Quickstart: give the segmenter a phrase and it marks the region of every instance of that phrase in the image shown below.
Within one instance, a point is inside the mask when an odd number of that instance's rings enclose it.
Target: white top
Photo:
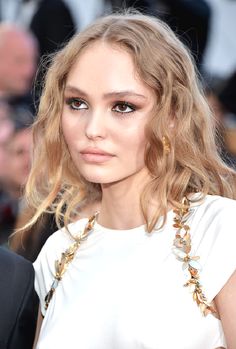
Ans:
[[[176,232],[172,226],[174,213],[169,211],[164,229],[147,234],[143,226],[129,230],[113,230],[105,228],[96,223],[93,231],[83,243],[56,290],[46,313],[44,309],[44,298],[51,286],[53,280],[55,260],[60,258],[63,251],[71,245],[72,241],[67,232],[63,229],[56,232],[46,242],[34,265],[36,273],[36,290],[40,298],[42,312],[45,316],[43,321],[37,349],[78,349],[213,349],[225,345],[221,322],[211,315],[203,317],[188,288],[182,286],[187,281],[182,266],[182,262],[178,261],[172,251],[173,240]],[[216,196],[207,196],[203,203],[195,205],[188,223],[191,229],[193,255],[199,255],[202,268],[200,279],[204,292],[210,302],[217,295],[236,268],[236,238],[235,225],[236,201]],[[70,225],[71,233],[78,234],[84,227],[88,220],[82,219]]]

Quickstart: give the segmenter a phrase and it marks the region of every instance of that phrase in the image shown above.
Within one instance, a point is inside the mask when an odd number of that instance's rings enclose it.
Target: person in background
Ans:
[[[30,0],[29,3],[37,2],[37,6],[29,24],[29,28],[37,39],[39,46],[39,57],[40,55],[38,71],[36,77],[34,92],[34,97],[36,108],[37,109],[41,93],[43,77],[47,68],[47,56],[58,50],[75,34],[76,30],[72,15],[70,10],[65,2],[61,0]],[[53,26],[51,21],[53,17]]]
[[[32,349],[36,326],[37,314],[37,310],[38,298],[34,289],[34,271],[31,263],[25,260],[21,257],[1,247],[0,248],[0,330],[0,349]]]
[[[5,209],[5,215],[3,212],[3,223],[7,220],[8,224],[5,228],[1,227],[0,240],[2,244],[7,244],[9,236],[13,231],[18,216],[22,209],[23,202],[21,200],[25,184],[30,170],[31,164],[32,131],[31,131],[30,126],[33,120],[32,116],[27,109],[20,107],[10,108],[10,118],[14,125],[14,129],[11,135],[5,143],[4,149],[5,155],[5,161],[2,165],[4,172],[1,179],[2,186],[1,199],[2,204]],[[6,206],[9,210],[6,211]]]
[[[56,51],[75,34],[76,30],[72,15],[67,5],[64,1],[58,0],[41,0],[38,4],[37,8],[31,19],[29,27],[34,34],[38,41],[39,45],[39,51],[41,57],[52,53]],[[53,26],[52,24],[51,19],[53,18]]]
[[[70,10],[65,2],[61,0],[20,0],[12,2],[7,2],[1,3],[1,0],[0,0],[0,4],[2,8],[2,19],[11,23],[17,23],[17,28],[21,28],[21,31],[30,35],[37,44],[37,55],[36,64],[39,65],[34,86],[33,97],[32,95],[25,97],[25,101],[29,103],[33,112],[37,109],[38,101],[41,89],[42,77],[45,67],[43,62],[45,57],[57,50],[68,40],[72,37],[76,30]],[[15,104],[20,101],[18,97],[16,100],[14,99]],[[25,54],[26,56],[28,51],[27,50]]]
[[[4,100],[0,100],[0,244],[7,242],[8,232],[12,230],[13,222],[13,216],[9,202],[8,197],[5,193],[4,188],[4,183],[6,176],[6,164],[8,160],[7,152],[6,150],[6,146],[13,134],[14,130],[14,125],[12,121],[9,116],[9,106]]]
[[[127,8],[131,7],[137,9],[143,13],[155,15],[159,17],[169,25],[179,38],[190,50],[200,71],[203,72],[202,66],[204,54],[208,41],[211,16],[211,8],[207,0],[197,0],[199,1],[191,0],[137,0],[128,0],[124,1],[120,0],[110,0],[113,9],[117,10],[120,8]]]
[[[4,22],[16,23],[21,28],[25,30],[29,30],[36,36],[39,46],[39,55],[42,56],[54,52],[66,41],[74,34],[76,30],[70,9],[65,1],[61,0],[20,0],[8,1],[0,0],[0,19]],[[52,23],[52,18],[53,20],[53,26]]]
[[[28,122],[22,118],[27,114],[27,110],[19,110],[13,109],[11,113],[14,113],[14,132],[6,147],[6,149],[8,156],[8,160],[6,164],[6,170],[5,187],[9,193],[12,198],[18,199],[22,196],[22,192],[25,184],[27,180],[31,165],[32,138],[32,132],[30,126],[33,120],[31,115],[29,113]]]
[[[160,0],[156,2],[163,6],[162,11],[162,19],[166,21],[179,37],[191,51],[200,72],[203,72],[203,59],[206,48],[207,47],[210,30],[210,26],[212,13],[211,12],[211,8],[207,0],[200,0],[196,1],[192,0]]]
[[[0,26],[0,97],[10,98],[16,96],[23,96],[27,94],[31,88],[32,81],[35,74],[38,54],[36,41],[32,34],[12,24],[6,23],[1,23]]]
[[[26,188],[26,199],[34,214],[24,228],[30,228],[48,212],[55,214],[59,230],[49,237],[34,264],[36,275],[36,290],[40,299],[38,327],[35,343],[37,349],[54,348],[116,348],[209,349],[222,347],[230,349],[236,348],[236,254],[236,235],[233,227],[236,208],[236,173],[223,162],[216,147],[214,123],[189,52],[167,25],[159,19],[131,12],[102,17],[76,36],[54,57],[48,72],[36,122],[34,126],[34,149],[33,164]]]
[[[5,146],[9,139],[12,135],[14,130],[14,126],[13,122],[10,118],[9,111],[9,107],[7,103],[3,100],[0,99],[0,184],[3,178],[5,178],[5,171],[6,157]]]
[[[18,232],[14,234],[9,237],[9,245],[10,249],[32,262],[35,261],[42,248],[49,236],[50,236],[57,230],[57,226],[55,220],[54,214],[50,213],[46,213],[42,216],[40,220],[28,229],[21,231],[21,228],[27,224],[27,223],[34,214],[35,210],[26,206],[22,208],[17,217],[14,230]]]
[[[234,160],[234,165],[236,169],[236,71],[234,71],[232,75],[228,78],[223,89],[220,92],[218,97],[224,116],[224,131],[225,129],[224,135],[226,146],[229,153]]]
[[[211,86],[210,82],[209,85],[210,87],[206,89],[206,93],[208,101],[213,111],[215,116],[218,129],[219,137],[219,145],[221,149],[221,154],[223,159],[232,167],[236,169],[236,71],[230,77],[223,82],[220,80],[218,83],[217,81]]]
[[[82,30],[97,18],[111,10],[111,5],[109,0],[88,0],[85,2],[83,2],[75,0],[64,0],[64,1],[70,9],[72,15],[75,23],[77,32],[81,31]]]

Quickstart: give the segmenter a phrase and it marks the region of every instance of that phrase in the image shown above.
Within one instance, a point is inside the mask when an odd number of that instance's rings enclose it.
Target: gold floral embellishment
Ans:
[[[193,295],[193,299],[199,307],[201,311],[204,316],[211,314],[218,317],[217,313],[212,303],[208,302],[203,292],[202,287],[199,280],[200,278],[199,272],[201,271],[201,266],[199,262],[200,256],[191,256],[191,241],[190,228],[187,222],[192,213],[189,200],[185,197],[182,202],[183,204],[181,208],[174,210],[175,215],[173,227],[177,229],[175,237],[173,244],[173,252],[179,261],[183,262],[182,266],[183,270],[188,271],[189,280],[184,284],[185,287],[189,287]]]
[[[76,237],[73,237],[75,241],[66,251],[61,253],[61,259],[55,261],[55,271],[54,280],[52,284],[50,289],[45,298],[45,309],[46,311],[55,291],[57,287],[68,267],[70,263],[74,258],[74,257],[82,242],[87,239],[87,238],[89,234],[92,230],[94,226],[96,219],[98,213],[95,213],[94,215],[90,217],[85,227],[83,232]]]

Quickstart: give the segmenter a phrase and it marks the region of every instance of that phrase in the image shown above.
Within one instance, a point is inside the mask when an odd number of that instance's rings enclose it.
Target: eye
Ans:
[[[86,102],[79,98],[69,98],[67,99],[66,100],[66,104],[70,106],[69,107],[73,110],[81,110],[88,109],[88,106]]]
[[[112,111],[114,111],[118,113],[124,114],[126,113],[130,113],[135,111],[135,106],[129,103],[125,102],[118,102],[113,106]]]

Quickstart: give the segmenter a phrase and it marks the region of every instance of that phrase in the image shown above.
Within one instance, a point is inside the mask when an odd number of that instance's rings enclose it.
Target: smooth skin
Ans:
[[[62,130],[73,161],[78,170],[88,181],[102,184],[102,199],[99,210],[99,224],[112,229],[130,229],[145,223],[140,209],[139,200],[144,186],[150,178],[144,162],[144,154],[147,143],[145,135],[145,127],[150,118],[156,101],[154,93],[138,76],[131,57],[127,52],[116,46],[109,45],[103,42],[96,42],[83,51],[76,63],[69,73],[66,84],[64,109],[62,115]],[[234,275],[216,297],[215,301],[220,314],[229,349],[236,349],[236,308],[234,296],[236,292],[236,275]],[[42,318],[40,314],[39,321],[39,327]],[[132,207],[132,216],[129,212]]]
[[[131,56],[120,48],[99,42],[94,44],[83,52],[68,75],[65,91],[65,102],[62,117],[62,130],[73,161],[80,172],[88,181],[101,184],[103,193],[99,217],[99,223],[109,228],[118,229],[127,229],[135,227],[145,223],[139,205],[140,194],[145,184],[149,179],[149,175],[144,163],[144,155],[146,144],[145,127],[152,114],[156,99],[153,91],[141,81],[136,72]],[[89,154],[90,150],[105,152],[110,156],[102,156]],[[132,216],[127,208],[132,206]]]

